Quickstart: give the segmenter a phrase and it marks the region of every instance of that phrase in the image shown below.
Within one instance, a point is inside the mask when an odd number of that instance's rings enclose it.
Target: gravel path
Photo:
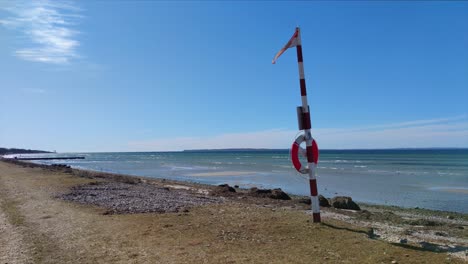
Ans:
[[[98,182],[89,184],[73,187],[70,193],[64,194],[57,197],[59,198],[84,204],[90,204],[106,208],[108,209],[108,213],[143,213],[154,212],[161,213],[185,211],[192,207],[202,205],[220,203],[223,201],[221,197],[212,197],[193,193],[188,190],[178,189],[172,189],[165,187],[161,187],[145,183],[131,184],[116,182]]]

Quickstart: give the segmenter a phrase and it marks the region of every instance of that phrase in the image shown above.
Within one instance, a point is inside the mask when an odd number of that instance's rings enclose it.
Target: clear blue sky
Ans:
[[[313,134],[322,148],[457,147],[468,147],[468,2],[450,1],[362,1],[247,2],[237,3],[210,2],[104,1],[49,2],[45,1],[24,2],[2,1],[0,5],[0,146],[32,148],[62,151],[113,151],[172,150],[196,148],[249,147],[287,148],[297,132],[296,106],[301,104],[295,50],[289,49],[274,66],[270,60],[289,39],[297,25],[301,26],[305,68],[312,118]]]

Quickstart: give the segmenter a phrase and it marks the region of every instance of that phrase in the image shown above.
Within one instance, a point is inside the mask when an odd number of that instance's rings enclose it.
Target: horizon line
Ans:
[[[145,153],[164,152],[169,153],[188,152],[219,151],[289,151],[289,148],[221,148],[219,149],[196,149],[174,150],[164,150],[142,151],[95,151],[85,152],[87,151],[73,152],[69,151],[65,152],[56,152],[59,153],[120,153]],[[420,147],[413,148],[360,148],[338,149],[322,149],[319,151],[346,151],[379,150],[468,150],[468,147],[428,147],[418,148]]]

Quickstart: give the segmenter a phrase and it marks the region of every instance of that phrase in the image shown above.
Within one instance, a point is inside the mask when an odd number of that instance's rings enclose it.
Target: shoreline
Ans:
[[[467,187],[464,181],[468,167],[465,161],[468,153],[460,155],[450,152],[441,156],[437,153],[413,154],[405,151],[395,153],[367,154],[353,153],[341,153],[322,155],[317,174],[318,192],[327,197],[340,196],[351,196],[357,201],[377,204],[402,206],[408,208],[422,207],[428,209],[468,213],[468,209],[465,205],[468,201],[468,196],[455,192],[432,189],[440,187]],[[110,153],[62,153],[57,156],[82,155],[87,159],[82,161],[37,161],[37,163],[46,164],[62,163],[78,168],[115,173],[131,174],[136,176],[166,178],[184,181],[192,181],[208,184],[223,184],[238,185],[244,188],[249,188],[255,186],[263,188],[280,188],[289,193],[308,196],[310,192],[306,179],[293,169],[286,152],[282,153],[267,152],[266,154],[228,152],[219,154],[201,153],[133,153],[114,152]],[[424,164],[432,164],[434,157],[440,157],[433,167]],[[46,158],[54,155],[41,155]]]
[[[140,175],[117,173],[98,170],[94,170],[86,168],[74,168],[68,165],[64,166],[68,166],[71,171],[75,171],[79,177],[95,177],[99,175],[98,177],[114,179],[120,179],[131,182],[134,180],[139,181],[143,180],[150,181],[161,182],[159,181],[172,182],[175,184],[188,185],[194,185],[202,187],[215,187],[218,185],[198,182],[195,180],[184,180],[172,179],[161,177],[140,176]],[[468,221],[468,212],[460,212],[456,211],[440,210],[418,207],[408,207],[396,205],[390,205],[371,202],[365,202],[357,200],[358,203],[366,208],[378,208],[392,210],[398,210],[410,212],[416,212],[426,214],[431,214],[443,216],[450,215],[456,215],[460,217],[465,217]],[[29,161],[16,160],[7,158],[0,158],[0,161],[4,161],[22,166],[23,164],[29,167],[35,167],[48,169],[52,168],[56,165],[63,166],[62,164],[50,164],[52,165],[36,163]],[[310,196],[287,193],[289,196],[301,199],[309,199]],[[208,177],[213,177],[212,173],[207,173]],[[239,189],[247,190],[247,188],[241,188]],[[326,199],[332,198],[330,197]]]
[[[201,183],[199,182],[187,180],[177,180],[165,178],[160,178],[127,174],[116,173],[79,168],[71,168],[71,166],[65,165],[65,166],[57,164],[49,165],[42,164],[26,161],[20,161],[8,159],[0,159],[0,161],[4,161],[22,166],[33,167],[31,168],[38,167],[39,168],[70,172],[79,177],[90,178],[99,178],[132,184],[135,183],[145,182],[162,183],[180,187],[183,186],[188,186],[203,189],[212,189],[217,187],[217,185]],[[403,213],[414,213],[442,217],[455,217],[466,220],[468,221],[468,213],[462,213],[462,212],[438,210],[416,207],[408,207],[393,205],[389,205],[367,202],[363,202],[357,201],[359,205],[365,210],[367,209],[384,210],[399,211]],[[305,199],[310,199],[310,197],[308,196],[286,193],[291,197],[298,200]],[[249,189],[243,188],[239,188],[239,190],[247,191]]]
[[[279,248],[300,247],[318,243],[313,238],[323,231],[322,243],[328,244],[328,249],[321,250],[322,244],[316,244],[320,258],[318,262],[334,262],[335,258],[327,255],[331,247],[343,257],[348,253],[341,251],[331,238],[336,236],[343,237],[351,236],[359,242],[348,244],[344,247],[357,247],[356,251],[365,250],[359,246],[365,244],[369,247],[379,246],[393,252],[394,257],[408,263],[408,256],[417,264],[416,257],[444,253],[445,257],[454,260],[468,260],[468,214],[441,211],[359,203],[360,211],[336,209],[331,207],[322,207],[323,224],[317,225],[309,222],[310,205],[307,205],[307,197],[291,195],[291,200],[272,199],[262,195],[254,195],[247,190],[236,188],[234,193],[229,188],[190,182],[106,173],[70,168],[66,166],[54,166],[15,161],[0,161],[0,166],[7,168],[10,174],[19,176],[15,177],[0,173],[0,180],[9,180],[12,189],[30,181],[35,181],[43,187],[31,189],[26,184],[23,192],[26,197],[31,192],[37,192],[34,196],[43,197],[45,204],[55,204],[61,210],[69,211],[73,215],[85,213],[86,219],[74,224],[78,226],[92,220],[102,222],[102,229],[111,228],[128,218],[133,219],[131,223],[143,226],[143,219],[152,219],[157,222],[167,218],[174,223],[182,221],[180,217],[189,217],[198,226],[207,225],[207,230],[191,225],[181,225],[175,230],[178,238],[187,243],[193,243],[191,236],[180,236],[188,226],[195,237],[204,235],[211,232],[213,223],[219,223],[219,236],[206,238],[200,245],[214,245],[210,241],[222,238],[242,248],[251,241],[242,241],[241,237],[251,237],[259,232],[258,221],[268,221],[261,228],[266,236],[274,236],[270,242],[264,242],[280,252]],[[38,221],[39,227],[48,221],[50,215],[53,219],[61,217],[52,213],[39,217],[25,217],[34,212],[35,207],[30,207],[29,211],[22,211],[23,205],[17,209],[25,215],[19,222]],[[310,241],[305,244],[288,239],[280,243],[285,233],[277,237],[274,233],[287,227],[291,229],[287,233],[297,233],[294,237],[301,237],[300,241]],[[381,262],[381,256],[387,263],[388,257],[369,252],[374,257],[374,261],[357,257],[356,262]],[[9,189],[5,189],[4,200],[17,199],[18,192],[12,193]],[[56,186],[71,181],[58,191],[48,191]],[[28,198],[20,198],[24,200],[17,204],[28,204],[36,202]],[[315,231],[310,237],[301,235],[311,228]],[[110,226],[106,216],[118,221]],[[226,227],[231,225],[237,226],[226,234]],[[227,220],[218,217],[232,214]],[[63,199],[63,195],[71,195],[72,199]],[[240,237],[231,237],[239,232],[244,234]],[[305,254],[307,250],[297,254],[307,258]],[[139,234],[135,240],[146,239]],[[107,209],[99,204],[112,205]],[[184,247],[185,252],[189,249],[196,246]],[[360,230],[356,234],[348,230]],[[87,240],[90,235],[79,238]],[[57,221],[59,226],[65,223]],[[253,222],[245,222],[249,218]],[[296,223],[300,219],[305,222]],[[253,262],[263,262],[259,259]]]
[[[118,177],[118,176],[139,178],[149,180],[154,180],[158,181],[160,180],[171,181],[182,184],[197,184],[201,186],[216,186],[216,184],[211,184],[189,179],[172,179],[161,177],[142,176],[133,174],[127,174],[115,172],[111,172],[86,168],[73,168],[71,169],[85,173],[108,175],[112,177]],[[428,213],[430,212],[434,214],[445,214],[468,215],[468,211],[466,212],[433,209],[416,206],[413,207],[409,206],[395,205],[378,203],[378,202],[355,200],[357,202],[361,205],[372,207],[388,208],[392,210],[397,208],[403,210],[410,211],[414,210],[419,211],[424,210]],[[218,172],[196,173],[188,174],[188,176],[201,176],[210,178],[213,177],[230,175],[234,174],[236,176],[242,176],[251,174],[251,172],[235,172],[227,171],[225,172]],[[461,188],[440,187],[440,191],[444,191],[463,194],[466,194],[468,190]],[[25,162],[33,166],[44,167],[52,166],[51,165],[36,163],[28,161],[21,161],[9,159],[2,159],[8,161],[21,162]],[[309,198],[309,196],[297,194],[295,194],[288,192],[288,195],[300,198]],[[249,188],[256,186],[252,184]]]

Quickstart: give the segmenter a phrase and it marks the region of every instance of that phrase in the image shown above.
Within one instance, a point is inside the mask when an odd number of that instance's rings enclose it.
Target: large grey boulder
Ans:
[[[360,210],[360,208],[354,201],[353,202],[351,197],[341,196],[336,196],[331,199],[331,206],[335,208],[342,209],[356,210]]]

